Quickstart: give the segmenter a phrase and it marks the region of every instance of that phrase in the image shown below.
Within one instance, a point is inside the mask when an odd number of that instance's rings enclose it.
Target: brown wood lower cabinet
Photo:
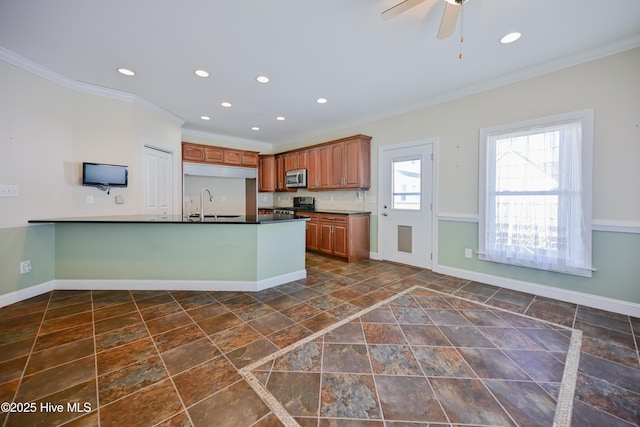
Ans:
[[[319,237],[319,215],[310,213],[305,213],[305,215],[310,217],[310,220],[306,222],[306,248],[309,250],[313,250],[317,251],[320,250]]]
[[[369,258],[370,244],[369,235],[370,231],[369,224],[370,217],[369,213],[357,214],[327,214],[303,213],[311,218],[307,223],[306,246],[308,250],[317,251],[347,259],[348,262]]]

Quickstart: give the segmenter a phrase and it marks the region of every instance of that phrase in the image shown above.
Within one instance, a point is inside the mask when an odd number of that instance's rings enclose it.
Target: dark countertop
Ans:
[[[199,217],[193,217],[189,218],[178,215],[171,216],[153,215],[118,215],[114,216],[92,216],[84,217],[54,218],[29,220],[28,223],[163,223],[176,224],[180,223],[189,224],[196,224],[201,223]],[[220,215],[216,217],[206,217],[204,223],[245,224],[262,224],[277,223],[293,221],[304,221],[308,219],[304,218],[297,218],[291,215],[266,214],[268,215],[248,216],[228,216]]]
[[[346,210],[342,210],[325,208],[316,208],[313,210],[298,210],[297,212],[325,214],[355,215],[364,214],[371,214],[370,211]],[[280,206],[278,207],[260,207],[257,209],[293,209],[290,207]]]

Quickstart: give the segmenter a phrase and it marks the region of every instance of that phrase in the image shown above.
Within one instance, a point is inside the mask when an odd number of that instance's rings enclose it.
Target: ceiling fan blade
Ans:
[[[454,5],[447,2],[438,34],[437,38],[442,39],[451,36],[455,30],[459,14],[460,14],[461,6],[459,5]]]
[[[400,3],[382,12],[382,17],[384,20],[388,20],[426,1],[433,4],[430,7],[434,5],[437,0],[405,0]]]

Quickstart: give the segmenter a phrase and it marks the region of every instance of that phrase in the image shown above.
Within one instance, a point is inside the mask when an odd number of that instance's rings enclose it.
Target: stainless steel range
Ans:
[[[295,215],[297,211],[315,211],[315,197],[293,197],[293,207],[283,207],[275,208],[274,211],[275,214],[288,215]]]

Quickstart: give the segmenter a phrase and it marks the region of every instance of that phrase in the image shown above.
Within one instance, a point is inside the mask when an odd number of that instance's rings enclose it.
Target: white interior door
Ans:
[[[145,145],[143,155],[143,162],[144,178],[143,182],[144,194],[144,213],[150,215],[173,215],[173,154],[166,151]]]
[[[382,147],[381,152],[379,239],[379,251],[382,259],[425,268],[432,268],[432,238],[433,192],[432,188],[433,176],[433,143],[423,143],[423,144]]]

